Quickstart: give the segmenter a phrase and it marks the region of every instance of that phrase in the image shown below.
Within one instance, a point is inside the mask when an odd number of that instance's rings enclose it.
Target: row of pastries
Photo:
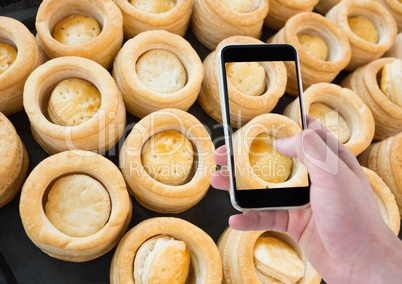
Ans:
[[[0,140],[1,162],[0,206],[6,205],[21,189],[20,214],[25,231],[34,244],[50,256],[67,261],[81,262],[96,258],[117,247],[111,264],[110,279],[112,283],[147,283],[159,280],[168,283],[318,283],[322,280],[308,262],[301,249],[288,235],[277,232],[238,232],[229,228],[223,232],[217,244],[201,229],[185,220],[168,217],[150,218],[128,230],[133,211],[130,194],[144,207],[162,214],[183,212],[199,202],[210,188],[210,178],[216,167],[213,157],[215,146],[206,126],[187,111],[197,100],[204,111],[220,124],[221,118],[215,54],[220,47],[232,43],[263,43],[260,37],[264,25],[275,32],[266,42],[293,44],[299,52],[307,113],[321,121],[358,157],[370,182],[381,213],[392,230],[397,234],[400,226],[399,210],[402,206],[401,182],[400,178],[401,104],[400,83],[402,63],[398,9],[393,1],[281,1],[271,0],[249,1],[179,0],[175,1],[107,0],[88,1],[68,0],[44,0],[40,6],[36,17],[35,36],[21,23],[11,18],[0,17],[0,50],[6,55],[0,73],[0,135],[8,140]],[[272,141],[278,134],[254,129],[251,135],[264,143],[243,143],[254,124],[286,124],[288,129],[279,136],[290,136],[300,130],[294,77],[290,68],[281,62],[256,66],[230,66],[231,105],[237,146],[249,148],[244,153],[257,148],[272,152]],[[7,116],[23,110],[27,113],[34,139],[50,155],[28,174],[29,155]],[[263,185],[284,182],[299,182],[305,170],[283,156],[274,162],[287,163],[288,173],[283,179],[261,175],[245,176],[242,183]],[[126,133],[126,111],[140,119],[124,139],[118,167],[102,155],[117,144]],[[184,36],[189,28],[210,52],[203,61]],[[281,114],[269,114],[284,95],[294,99]],[[252,91],[239,82],[246,71],[253,73]],[[261,162],[251,155],[243,155],[237,159],[254,167]],[[334,83],[342,71],[349,75],[339,83]]]

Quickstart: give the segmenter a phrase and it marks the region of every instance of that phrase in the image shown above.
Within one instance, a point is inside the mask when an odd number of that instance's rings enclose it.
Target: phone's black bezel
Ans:
[[[259,62],[268,61],[293,61],[295,64],[298,86],[302,129],[306,129],[307,125],[304,107],[303,93],[298,55],[297,51],[292,45],[286,44],[232,44],[225,46],[218,51],[218,74],[222,113],[223,126],[228,157],[228,166],[230,181],[231,200],[234,207],[239,211],[255,210],[300,208],[309,204],[310,198],[310,178],[308,178],[308,186],[263,189],[235,190],[236,186],[234,167],[233,145],[232,136],[233,130],[230,123],[230,117],[228,91],[226,76],[226,63],[233,62],[248,62],[255,61]]]

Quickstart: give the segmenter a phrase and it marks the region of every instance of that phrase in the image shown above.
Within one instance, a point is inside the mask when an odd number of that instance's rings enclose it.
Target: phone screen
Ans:
[[[287,208],[298,207],[308,204],[310,183],[307,171],[298,159],[283,155],[274,148],[273,143],[278,138],[292,136],[306,128],[306,123],[302,95],[302,90],[297,52],[292,46],[279,44],[263,44],[259,45],[235,45],[225,46],[221,51],[218,57],[222,111],[222,116],[225,133],[225,140],[228,152],[228,164],[232,204],[239,210]],[[300,105],[300,121],[296,122],[282,114],[284,106],[298,97]],[[275,108],[271,110],[261,111],[251,118],[247,117],[247,108],[257,107],[280,96]],[[244,100],[246,121],[242,118],[242,106],[239,107],[239,97]]]

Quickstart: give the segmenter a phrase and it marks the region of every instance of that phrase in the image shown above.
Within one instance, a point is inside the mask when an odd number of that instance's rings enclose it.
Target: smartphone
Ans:
[[[302,208],[308,206],[310,193],[310,180],[306,169],[297,159],[284,156],[275,150],[272,146],[272,141],[278,137],[289,136],[301,131],[307,127],[303,101],[303,91],[297,50],[290,44],[267,44],[232,44],[222,47],[217,53],[217,65],[223,127],[227,152],[228,170],[230,181],[230,196],[232,205],[240,211]],[[231,120],[231,113],[230,90],[233,90],[233,83],[229,75],[232,69],[241,71],[241,75],[245,78],[256,78],[253,74],[243,74],[264,67],[267,83],[269,79],[269,64],[284,64],[291,80],[287,79],[288,87],[293,90],[292,97],[298,96],[300,104],[300,118],[301,128],[297,123],[297,128],[285,119],[280,125],[271,125],[274,119],[283,118],[281,115],[263,114],[258,117],[259,123],[251,124],[258,119],[253,119],[244,126],[235,129]],[[239,143],[247,144],[248,148],[239,153]],[[272,82],[265,84],[263,93],[267,91]],[[244,132],[250,133],[251,137],[244,136]],[[253,130],[247,129],[247,126],[251,126]],[[236,85],[243,81],[237,80]],[[297,182],[293,181],[297,175]],[[248,80],[244,80],[246,85]]]

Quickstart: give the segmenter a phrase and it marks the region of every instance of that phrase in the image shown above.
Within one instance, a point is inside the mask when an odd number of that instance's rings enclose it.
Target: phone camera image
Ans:
[[[230,191],[232,203],[236,209],[243,211],[255,209],[257,210],[300,207],[308,204],[310,183],[307,170],[297,158],[289,157],[278,152],[275,147],[275,141],[280,138],[289,137],[297,134],[307,127],[303,104],[301,77],[299,69],[297,52],[292,46],[284,44],[260,44],[253,45],[227,45],[222,48],[218,57],[218,74],[220,89],[223,122],[225,134],[225,141],[228,152],[228,166],[230,178]],[[298,122],[282,114],[285,109],[280,109],[279,105],[285,105],[299,97],[300,107]],[[259,113],[255,111],[251,114],[242,105],[254,100],[254,104],[260,109]],[[277,103],[284,100],[284,104]],[[239,97],[246,98],[241,101]]]

